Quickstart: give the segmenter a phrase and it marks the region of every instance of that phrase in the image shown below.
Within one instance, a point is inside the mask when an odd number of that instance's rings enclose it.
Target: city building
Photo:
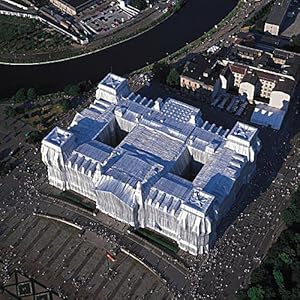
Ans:
[[[196,94],[202,89],[210,91],[214,91],[214,86],[217,79],[221,70],[221,68],[218,63],[218,58],[222,57],[223,49],[215,54],[206,57],[201,54],[198,55],[190,61],[185,64],[183,71],[180,76],[180,84],[181,88],[188,90]]]
[[[118,5],[120,8],[131,16],[133,17],[137,15],[140,11],[136,8],[130,5],[128,0],[118,0]]]
[[[216,227],[235,202],[240,200],[236,197],[243,185],[248,183],[255,169],[256,158],[261,146],[257,128],[238,122],[231,130],[222,128],[203,120],[199,109],[170,98],[153,100],[131,92],[126,79],[109,73],[98,85],[95,102],[76,115],[67,130],[55,128],[43,139],[41,148],[42,160],[47,166],[49,183],[62,190],[71,190],[95,201],[97,208],[104,213],[135,228],[148,228],[177,242],[180,248],[194,255],[201,254],[208,251],[216,239]]]
[[[264,32],[268,32],[272,35],[278,36],[281,32],[283,23],[284,23],[287,12],[291,3],[291,0],[276,0],[276,1],[273,6],[271,12],[268,17],[264,25]]]
[[[211,91],[212,100],[225,93],[238,94],[246,97],[248,102],[256,105],[251,122],[266,126],[270,126],[275,129],[280,129],[281,125],[299,79],[300,73],[300,56],[295,53],[279,49],[275,49],[268,51],[244,45],[237,44],[229,48],[224,48],[215,55],[209,58],[205,58],[201,55],[192,61],[187,62],[180,77],[180,84],[182,88],[193,91],[196,96],[202,88]]]
[[[208,90],[212,91],[214,86],[215,80],[214,76],[213,76],[212,72],[215,68],[211,68],[211,64],[209,60],[206,60],[201,54],[195,60],[187,62],[184,67],[184,69],[180,77],[180,85],[181,87],[191,91],[196,92],[202,88]]]
[[[63,12],[72,16],[74,16],[78,14],[78,13],[89,5],[95,1],[93,0],[50,0],[51,3],[56,7]]]
[[[260,104],[255,109],[251,122],[266,126],[270,126],[275,129],[280,129],[285,113],[287,112],[289,103],[294,93],[295,88],[299,79],[299,71],[300,61],[299,56],[293,54],[293,53],[277,49],[270,53],[257,49],[240,45],[236,45],[228,55],[219,61],[224,68],[215,84],[214,89],[215,94],[234,89],[241,95],[245,95],[251,104]]]

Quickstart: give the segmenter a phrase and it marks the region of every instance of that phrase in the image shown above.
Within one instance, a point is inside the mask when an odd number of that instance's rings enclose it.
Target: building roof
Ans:
[[[193,79],[197,81],[201,81],[202,80],[204,71],[209,67],[209,64],[207,60],[206,61],[202,55],[200,55],[196,60],[190,61],[185,64],[184,69],[182,73],[182,76]]]
[[[122,83],[126,81],[125,79],[121,77],[111,73],[110,73],[106,75],[100,83],[101,85],[109,87],[109,88],[116,89],[120,87]]]
[[[241,65],[235,64],[230,64],[229,67],[232,73],[238,73],[244,75],[245,75],[246,71],[247,71],[247,67]]]
[[[266,21],[266,23],[281,26],[287,11],[290,5],[291,1],[292,0],[277,0],[274,4],[272,8],[271,12],[268,17]]]
[[[277,76],[281,76],[286,77],[290,76],[296,79],[300,72],[299,71],[300,61],[299,56],[295,55],[296,56],[287,55],[283,57],[287,57],[287,61],[283,64],[275,63],[273,57],[273,53],[263,52],[257,52],[259,55],[253,54],[256,53],[257,49],[255,49],[251,53],[251,47],[237,46],[239,47],[234,47],[230,55],[223,60],[228,63],[229,61],[229,66],[232,72],[235,73],[245,74],[248,69],[256,69],[259,74],[267,73],[258,77],[274,77],[276,79]],[[250,57],[253,57],[253,59],[248,59],[242,56],[244,53]],[[281,54],[278,50],[274,56]],[[240,49],[245,49],[241,52]]]
[[[269,54],[265,53],[262,54],[262,55],[254,59],[253,64],[254,66],[259,67],[263,67],[269,65],[272,60]]]
[[[227,78],[231,75],[232,75],[231,71],[229,66],[227,65],[226,67],[221,70],[220,74],[224,76],[226,78]]]
[[[267,104],[263,103],[257,103],[253,113],[251,117],[251,122],[255,124],[261,125],[266,127],[270,127],[274,129],[279,130],[283,122],[286,111],[284,110],[272,107]]]
[[[299,79],[300,73],[300,56],[296,55],[298,56],[290,57],[288,58],[285,63],[283,67],[284,72],[285,72],[288,74],[293,76],[293,77],[297,79],[295,80]]]
[[[92,0],[60,0],[58,1],[66,3],[76,9],[78,9],[82,7],[83,6],[84,6],[90,2],[92,2]]]
[[[238,44],[233,47],[233,51],[236,51],[237,54],[240,54],[247,55],[247,56],[255,58],[260,56],[260,55],[264,52],[260,50],[255,48],[242,45]]]
[[[284,50],[276,48],[277,49],[274,49],[273,53],[274,57],[279,58],[286,60],[290,58],[290,57],[294,57],[294,53]]]
[[[255,72],[252,72],[248,71],[244,77],[243,76],[242,82],[247,82],[252,84],[255,85],[256,81],[257,83],[258,78]]]
[[[274,74],[269,73],[262,71],[255,71],[255,72],[259,79],[260,79],[272,82],[277,82],[278,78],[278,76]]]
[[[115,100],[98,92],[104,98],[99,98],[83,113],[76,115],[69,129],[64,131],[55,127],[43,141],[43,145],[59,147],[65,145],[61,150],[64,154],[65,163],[68,167],[92,177],[97,190],[112,194],[132,208],[136,205],[134,192],[140,185],[145,201],[150,205],[166,210],[174,215],[183,209],[192,213],[207,214],[212,211],[214,205],[221,205],[232,190],[234,185],[250,158],[250,150],[244,151],[257,142],[257,128],[238,122],[230,132],[222,128],[203,120],[199,109],[171,98],[152,100],[133,93],[127,94],[127,89],[122,89],[119,94],[118,89],[120,82],[127,85],[127,81],[110,74],[99,83],[99,90],[108,86],[116,91]],[[184,172],[192,161],[196,161],[204,166],[196,171],[196,177],[190,181],[184,177]]]
[[[288,79],[284,78],[280,78],[277,82],[277,83],[273,89],[273,91],[281,91],[289,95],[292,95],[293,92],[295,87],[295,81]]]

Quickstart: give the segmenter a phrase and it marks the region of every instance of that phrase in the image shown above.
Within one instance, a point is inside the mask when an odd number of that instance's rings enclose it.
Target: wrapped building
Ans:
[[[171,98],[153,100],[131,92],[126,79],[109,73],[99,84],[94,103],[76,115],[67,130],[55,128],[43,139],[41,150],[43,162],[47,165],[49,183],[62,190],[71,190],[95,201],[98,209],[116,219],[137,228],[148,228],[176,241],[180,248],[194,255],[201,254],[208,251],[216,238],[216,226],[237,199],[237,195],[241,187],[248,182],[255,169],[255,162],[260,146],[257,129],[251,126],[237,122],[232,130],[224,129],[202,119],[200,110]]]

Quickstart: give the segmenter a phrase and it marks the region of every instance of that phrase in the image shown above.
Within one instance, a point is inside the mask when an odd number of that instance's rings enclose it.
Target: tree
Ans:
[[[273,269],[273,274],[275,281],[279,288],[282,288],[284,285],[284,279],[282,274],[280,270]]]
[[[40,118],[40,122],[42,126],[46,127],[47,125],[47,121],[42,115]]]
[[[88,81],[83,81],[78,84],[79,88],[80,88],[80,92],[81,94],[88,91],[92,88],[92,83],[89,79]]]
[[[165,83],[166,81],[166,79],[170,71],[170,69],[169,65],[163,62],[164,63],[159,63],[155,62],[152,68],[153,75],[154,73],[154,78],[160,82]]]
[[[69,84],[65,86],[64,91],[65,94],[69,94],[70,87],[73,85]]]
[[[236,299],[239,300],[248,300],[248,298],[247,294],[245,290],[239,290],[236,295]]]
[[[264,268],[256,268],[252,274],[251,279],[251,283],[254,285],[259,284],[265,281],[268,276],[268,273],[266,269]]]
[[[72,85],[69,90],[69,95],[72,96],[78,96],[80,93],[80,89],[78,85]]]
[[[80,89],[79,85],[75,84],[69,84],[65,87],[64,91],[67,95],[72,96],[78,96],[80,93]]]
[[[300,185],[295,193],[293,193],[290,198],[290,204],[283,214],[283,218],[286,223],[288,228],[281,233],[276,243],[270,249],[266,258],[260,266],[251,274],[251,283],[252,287],[247,291],[248,298],[255,300],[264,298],[269,299],[296,300],[300,299],[300,236],[299,232],[300,226]],[[244,295],[243,290],[241,293],[241,300]]]
[[[27,99],[31,101],[36,100],[37,96],[36,90],[33,88],[29,88],[27,91]]]
[[[299,223],[300,221],[300,189],[299,189],[292,195],[291,204],[283,211],[282,216],[282,217],[287,226],[290,226],[294,224],[295,223]]]
[[[26,92],[24,88],[20,88],[16,93],[14,97],[14,100],[17,102],[22,102],[26,101]]]
[[[298,35],[293,35],[292,38],[292,45],[296,47],[300,47],[300,34]]]
[[[180,76],[178,72],[175,68],[172,68],[171,71],[170,71],[166,81],[168,85],[172,86],[173,87],[178,87],[180,82]]]
[[[41,140],[43,136],[41,132],[35,131],[31,131],[33,132],[30,132],[26,139],[28,143],[29,143],[33,144],[38,142],[41,141]]]
[[[286,264],[288,264],[288,265],[292,263],[292,259],[290,257],[287,253],[283,252],[284,253],[279,254],[279,258]]]
[[[69,110],[70,106],[69,101],[65,99],[64,99],[60,102],[60,106],[61,106],[63,111],[65,112]]]
[[[144,0],[131,0],[130,2],[131,6],[132,6],[138,9],[138,10],[142,10],[146,8],[147,6],[147,2]]]
[[[5,109],[5,113],[7,117],[14,117],[16,116],[16,112],[15,108],[11,107],[12,106],[7,106]]]
[[[183,2],[180,0],[178,0],[175,6],[175,11],[179,11],[182,7],[183,6]]]
[[[247,294],[250,299],[251,300],[260,300],[264,299],[264,290],[259,286],[253,286],[255,287],[251,287],[247,292]]]

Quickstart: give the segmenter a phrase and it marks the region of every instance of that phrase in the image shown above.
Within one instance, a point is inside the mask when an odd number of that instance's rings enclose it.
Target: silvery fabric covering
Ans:
[[[151,100],[133,93],[129,90],[127,80],[113,74],[109,74],[99,83],[94,103],[88,108],[76,114],[68,130],[54,128],[43,140],[41,149],[43,162],[47,165],[49,183],[62,190],[72,190],[95,201],[99,210],[136,228],[149,228],[176,241],[181,249],[195,255],[207,252],[213,243],[217,224],[234,202],[238,200],[236,196],[242,185],[247,183],[255,169],[256,156],[260,148],[260,142],[256,128],[237,122],[232,130],[227,130],[202,120],[200,110],[171,98]]]

